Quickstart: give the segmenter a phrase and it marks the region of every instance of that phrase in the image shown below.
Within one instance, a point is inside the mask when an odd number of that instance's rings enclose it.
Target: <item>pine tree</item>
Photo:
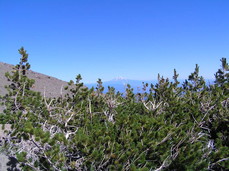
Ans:
[[[173,83],[158,74],[158,83],[155,85],[143,83],[143,93],[134,94],[132,86],[128,84],[124,95],[117,92],[112,87],[108,87],[109,92],[105,93],[101,78],[98,80],[96,89],[89,89],[83,85],[81,75],[77,75],[75,82],[70,80],[68,88],[69,93],[59,98],[48,98],[30,89],[34,81],[27,77],[27,72],[30,67],[27,52],[22,48],[18,51],[22,57],[12,72],[5,75],[12,84],[7,87],[9,93],[0,99],[6,108],[0,118],[1,124],[9,123],[13,126],[6,139],[5,148],[10,156],[16,157],[22,169],[28,170],[133,170],[229,170],[228,148],[229,136],[228,127],[229,123],[228,112],[228,65],[225,57],[221,60],[222,68],[217,70],[215,84],[207,86],[203,77],[199,75],[199,68],[198,64],[183,85],[179,87],[178,74],[174,69]]]

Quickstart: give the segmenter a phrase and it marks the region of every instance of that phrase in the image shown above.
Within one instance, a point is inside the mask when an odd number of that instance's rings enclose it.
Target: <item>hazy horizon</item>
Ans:
[[[120,76],[118,77],[116,77],[109,80],[103,80],[101,81],[107,85],[112,82],[116,84],[116,83],[119,84],[123,81],[131,82],[135,82],[135,81],[139,83],[145,82],[146,83],[152,83],[150,82],[156,83],[158,80],[158,78],[152,79],[144,79],[146,80],[140,79],[131,79]],[[42,74],[53,77],[59,79],[63,81],[69,82],[71,80],[63,80],[57,77],[49,75],[45,73],[40,73],[42,72],[36,71],[34,70],[30,68],[30,70],[32,70],[32,71],[37,73]],[[85,82],[84,79],[80,82],[82,82],[85,84],[90,85],[96,85],[99,78],[93,82]],[[204,78],[206,82],[211,81],[211,82],[214,81],[215,78],[209,78],[211,79]],[[188,77],[186,78],[182,78],[184,79],[178,78],[178,81],[184,81],[189,78]],[[171,81],[174,81],[172,77],[170,79],[169,77],[165,77],[163,76],[164,79],[168,78],[170,82]],[[15,65],[17,64],[12,64],[6,63],[2,61],[0,61],[0,63],[3,63],[11,65]],[[70,79],[74,81],[75,81],[75,77],[74,79]]]

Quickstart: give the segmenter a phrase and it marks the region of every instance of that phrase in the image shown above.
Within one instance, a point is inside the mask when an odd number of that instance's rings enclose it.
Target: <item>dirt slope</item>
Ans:
[[[60,80],[56,78],[52,77],[39,73],[29,70],[28,73],[28,77],[35,80],[35,84],[32,89],[32,90],[41,92],[43,95],[45,90],[46,93],[45,93],[47,97],[57,97],[61,95],[61,91],[62,87],[64,88],[67,84],[67,82]],[[8,64],[0,62],[0,95],[7,93],[6,88],[5,90],[4,86],[9,84],[9,82],[5,77],[5,73],[7,72],[11,72],[12,70],[13,65]]]

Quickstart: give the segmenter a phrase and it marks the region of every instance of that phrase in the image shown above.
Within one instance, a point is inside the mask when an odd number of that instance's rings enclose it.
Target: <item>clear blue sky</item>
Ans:
[[[29,54],[29,61],[34,71],[46,74],[68,81],[75,78],[76,74],[81,74],[84,82],[96,82],[98,77],[105,81],[120,76],[131,79],[149,80],[156,79],[158,73],[166,77],[172,78],[173,73],[173,69],[176,68],[182,79],[187,77],[194,69],[197,62],[200,66],[200,74],[206,78],[214,78],[214,74],[221,65],[220,58],[229,56],[229,0],[0,0],[0,61],[12,64],[17,64],[20,57],[17,50],[23,45]]]

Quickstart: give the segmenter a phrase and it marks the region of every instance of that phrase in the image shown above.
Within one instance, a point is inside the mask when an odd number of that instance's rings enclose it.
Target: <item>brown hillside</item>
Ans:
[[[44,94],[44,90],[47,97],[57,97],[61,95],[61,89],[65,87],[67,84],[67,82],[60,80],[56,78],[39,73],[29,70],[27,74],[28,77],[35,80],[35,83],[32,89],[32,90],[42,92],[40,93]],[[8,64],[0,62],[0,95],[7,93],[6,88],[5,90],[4,86],[9,84],[9,80],[8,82],[5,76],[6,71],[7,72],[11,72],[12,70],[13,65]]]

